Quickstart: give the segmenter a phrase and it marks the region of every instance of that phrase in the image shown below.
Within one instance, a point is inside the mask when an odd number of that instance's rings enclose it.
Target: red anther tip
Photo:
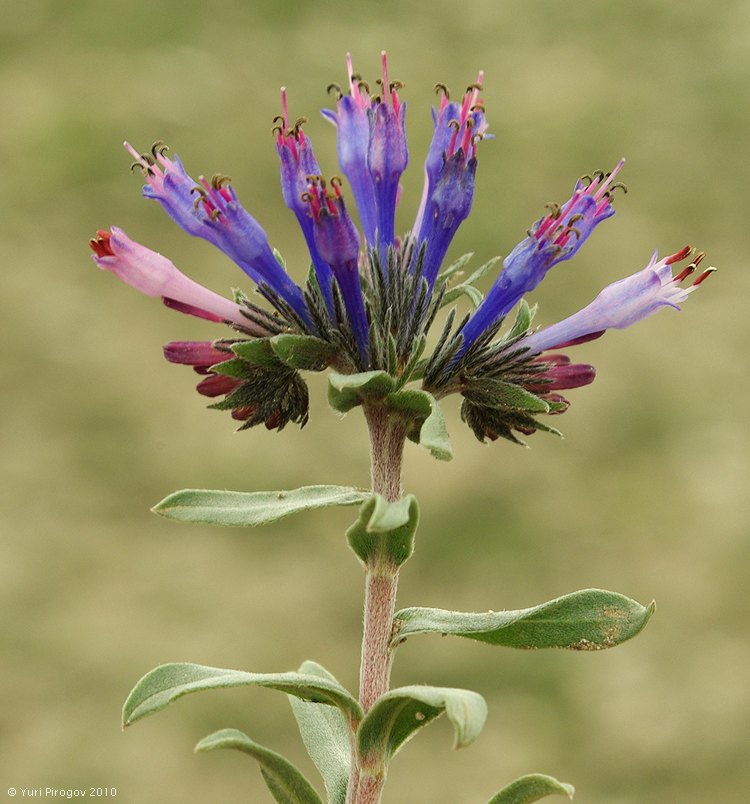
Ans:
[[[694,247],[690,245],[687,245],[681,249],[677,252],[665,258],[665,264],[671,265],[684,259],[690,254]]]
[[[707,269],[693,281],[692,286],[695,287],[699,285],[708,278],[708,276],[717,270],[715,267],[712,266]]]
[[[682,271],[674,277],[672,281],[676,284],[681,282],[695,271],[696,267],[695,265],[691,263]]]

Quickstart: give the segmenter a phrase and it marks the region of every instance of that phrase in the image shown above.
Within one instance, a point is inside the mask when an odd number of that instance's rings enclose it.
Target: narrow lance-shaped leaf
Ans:
[[[584,651],[610,648],[632,638],[641,631],[654,611],[654,602],[646,607],[620,594],[598,589],[588,589],[572,593],[529,609],[479,613],[468,613],[429,608],[408,608],[395,613],[393,646],[414,634],[427,633],[451,634],[492,644],[518,648],[561,648]]]
[[[351,487],[327,485],[316,485],[285,491],[239,492],[214,490],[189,489],[173,492],[152,509],[156,514],[179,521],[229,526],[254,526],[266,524],[300,511],[333,506],[348,506],[358,504],[369,498],[371,494]]]
[[[289,696],[289,701],[307,751],[323,778],[328,796],[329,804],[344,804],[351,767],[351,755],[353,734],[345,718],[339,709],[326,705],[302,700],[294,696]],[[300,674],[320,676],[334,683],[338,683],[334,676],[317,663],[306,660],[299,668]]]
[[[371,771],[384,767],[401,746],[420,729],[445,712],[454,727],[454,748],[464,747],[474,741],[480,733],[486,719],[487,709],[485,701],[478,693],[468,690],[415,685],[391,690],[378,699],[361,722],[357,735],[358,751],[362,766]]]
[[[280,804],[323,804],[322,800],[311,784],[295,766],[281,755],[256,743],[241,731],[234,729],[224,729],[207,736],[195,746],[195,752],[204,752],[219,749],[232,749],[241,751],[253,757],[260,765],[262,775],[275,800]]]
[[[339,684],[318,676],[292,672],[278,673],[256,673],[185,663],[173,663],[159,666],[145,675],[132,690],[123,707],[123,726],[127,726],[140,719],[163,709],[171,702],[185,695],[202,690],[246,686],[268,687],[306,700],[337,706],[349,722],[357,722],[362,716],[361,708],[351,694]]]
[[[560,782],[555,778],[542,774],[529,774],[518,779],[498,792],[487,804],[530,804],[548,796],[556,794],[565,795],[570,799],[574,797],[575,790],[572,785]]]

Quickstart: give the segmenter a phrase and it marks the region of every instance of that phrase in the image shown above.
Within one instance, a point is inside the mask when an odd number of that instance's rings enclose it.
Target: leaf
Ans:
[[[447,290],[441,300],[441,308],[456,301],[460,296],[464,295],[468,297],[472,305],[475,309],[480,305],[484,297],[481,291],[469,284],[465,283],[460,284]]]
[[[208,736],[195,745],[195,752],[203,752],[219,749],[235,749],[248,754],[259,762],[264,780],[278,804],[323,804],[322,800],[310,783],[296,767],[281,755],[254,742],[241,731],[234,729],[223,729]]]
[[[389,691],[378,699],[362,720],[357,733],[357,743],[362,766],[370,769],[384,767],[401,746],[420,729],[445,712],[454,727],[454,748],[462,748],[474,741],[480,733],[486,719],[487,709],[485,701],[478,693],[468,690],[414,685]]]
[[[455,274],[461,271],[474,255],[474,252],[469,252],[460,257],[439,273],[437,285],[444,280],[448,279]]]
[[[374,494],[361,506],[358,520],[348,529],[346,534],[349,544],[355,553],[366,566],[383,565],[394,569],[400,566],[413,554],[414,536],[419,520],[419,507],[416,497],[410,494],[394,502],[388,502],[380,494]]]
[[[443,415],[438,403],[434,397],[426,391],[414,389],[404,389],[388,395],[385,402],[391,409],[400,411],[408,418],[412,419],[413,425],[409,431],[409,438],[429,450],[434,457],[440,460],[449,460],[453,457],[452,450]]]
[[[346,719],[338,709],[322,704],[305,701],[293,696],[288,697],[303,740],[308,753],[323,778],[328,796],[329,804],[344,804],[351,768],[352,734]],[[299,673],[323,677],[334,683],[338,683],[334,677],[320,665],[311,661],[305,661],[299,668]]]
[[[319,338],[313,336],[289,334],[281,334],[270,339],[270,344],[274,353],[284,364],[295,369],[315,371],[321,371],[328,367],[337,355],[337,350],[334,346]]]
[[[342,413],[346,413],[354,407],[369,399],[382,399],[395,389],[395,380],[385,371],[370,371],[361,373],[347,375],[332,373],[329,377],[329,385],[328,400],[331,407]]]
[[[245,340],[232,345],[232,351],[241,359],[254,365],[264,367],[270,367],[279,366],[280,362],[273,350],[268,338],[256,338],[249,340]]]
[[[529,329],[533,320],[536,310],[536,305],[531,309],[525,299],[521,299],[517,310],[515,319],[511,328],[505,336],[501,340],[505,342],[513,340],[525,334]]]
[[[487,804],[529,804],[547,796],[555,794],[565,795],[572,799],[576,790],[572,785],[560,782],[553,777],[542,774],[529,774],[518,779],[498,792]]]
[[[351,487],[328,485],[302,487],[288,491],[241,492],[215,490],[203,490],[187,489],[174,492],[152,508],[154,512],[167,518],[179,521],[229,526],[256,526],[270,523],[296,512],[331,506],[346,506],[359,504],[371,496],[369,492],[364,492]]]
[[[620,594],[598,589],[586,589],[563,596],[532,608],[522,610],[479,613],[466,613],[428,608],[407,608],[396,613],[394,620],[394,639],[391,645],[396,645],[409,636],[422,633],[437,633],[455,635],[496,645],[525,649],[538,648],[563,648],[573,650],[600,650],[615,646],[637,635],[647,623],[654,610],[654,602],[646,607]]]
[[[156,667],[140,679],[129,695],[123,707],[123,727],[127,726],[140,719],[163,709],[171,702],[185,695],[202,690],[246,686],[268,687],[311,701],[336,706],[350,722],[357,722],[362,715],[360,706],[350,693],[339,684],[318,676],[292,672],[263,674],[184,663],[172,663]]]

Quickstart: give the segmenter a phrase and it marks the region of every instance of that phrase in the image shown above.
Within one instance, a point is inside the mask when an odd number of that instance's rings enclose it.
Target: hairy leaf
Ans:
[[[172,493],[151,509],[156,513],[167,518],[180,521],[230,526],[255,526],[269,523],[300,511],[332,506],[346,506],[359,504],[371,496],[369,492],[364,492],[351,487],[318,485],[303,487],[288,491],[258,492],[238,492],[215,490],[183,490]]]
[[[195,746],[195,752],[203,752],[219,749],[232,749],[241,751],[251,756],[259,762],[264,780],[278,804],[323,804],[322,800],[310,783],[296,767],[281,755],[256,743],[241,731],[234,729],[224,729],[207,736]]]
[[[322,704],[305,701],[293,696],[288,697],[303,740],[308,753],[322,776],[328,795],[329,804],[344,804],[351,767],[352,733],[346,720],[341,711],[336,708]],[[334,676],[317,663],[306,660],[299,668],[300,674],[313,675],[327,679],[333,683],[338,683]]]
[[[529,774],[518,779],[498,792],[487,804],[530,804],[550,795],[557,794],[565,795],[572,800],[575,790],[572,785],[560,782],[555,778],[542,774]]]
[[[278,673],[256,673],[185,663],[173,663],[158,666],[141,678],[129,695],[123,707],[123,726],[127,726],[144,717],[163,709],[171,702],[185,695],[202,690],[246,686],[265,687],[278,690],[305,700],[337,706],[348,720],[355,722],[362,716],[361,708],[355,699],[340,684],[318,676],[292,672]]]
[[[378,699],[361,722],[357,735],[358,750],[363,766],[369,769],[383,768],[401,746],[420,729],[445,712],[454,726],[454,748],[464,747],[474,741],[480,733],[486,719],[487,709],[484,699],[476,692],[461,689],[441,688],[415,685],[391,690]]]
[[[419,507],[415,495],[407,495],[399,500],[391,503],[378,494],[374,494],[361,506],[358,519],[347,531],[347,540],[355,553],[363,563],[369,566],[374,562],[382,562],[392,567],[401,566],[413,553],[414,536],[419,520]]]
[[[329,377],[329,385],[328,400],[331,407],[340,412],[344,413],[370,399],[383,399],[395,389],[395,380],[385,371],[369,371],[361,373],[347,375],[332,373]]]
[[[654,610],[654,603],[646,607],[620,594],[598,589],[585,589],[525,610],[475,613],[467,613],[428,608],[408,608],[395,613],[393,646],[413,634],[436,633],[455,635],[496,645],[525,649],[538,648],[563,648],[573,650],[600,650],[615,646],[637,635],[645,626]]]

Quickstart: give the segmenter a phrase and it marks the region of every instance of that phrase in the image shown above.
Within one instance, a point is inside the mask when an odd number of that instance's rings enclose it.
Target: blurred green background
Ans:
[[[658,602],[657,615],[636,641],[600,654],[510,652],[447,639],[415,638],[399,650],[393,682],[475,687],[489,700],[490,715],[483,737],[466,751],[450,752],[450,726],[440,721],[412,742],[392,765],[386,800],[393,802],[481,802],[517,775],[540,770],[577,785],[579,804],[745,802],[750,779],[749,602],[747,356],[748,243],[750,7],[746,2],[464,2],[191,2],[2,0],[0,58],[4,388],[2,446],[0,797],[7,786],[117,787],[120,802],[266,802],[268,795],[253,761],[236,754],[192,756],[192,744],[214,729],[232,725],[290,757],[315,779],[284,697],[264,690],[223,691],[195,696],[121,734],[118,709],[136,678],[157,663],[182,660],[261,671],[287,670],[312,657],[356,688],[362,576],[342,537],[353,511],[320,512],[248,533],[169,523],[149,514],[149,507],[176,487],[275,489],[320,482],[367,485],[367,454],[361,414],[339,417],[326,407],[324,380],[312,378],[312,422],[302,431],[235,433],[228,415],[204,410],[190,372],[162,361],[162,342],[216,336],[211,325],[173,313],[95,269],[85,243],[96,229],[115,223],[217,291],[242,283],[244,277],[223,255],[181,233],[141,191],[120,143],[126,137],[142,150],[161,137],[180,153],[192,174],[226,172],[299,278],[306,267],[301,235],[282,202],[270,129],[282,83],[288,87],[292,115],[304,114],[324,171],[336,173],[334,131],[318,116],[329,81],[345,81],[344,52],[352,50],[357,68],[374,79],[381,48],[389,50],[392,75],[406,82],[412,166],[406,175],[399,227],[406,230],[419,200],[433,83],[443,80],[459,92],[483,67],[493,141],[482,144],[474,213],[459,231],[451,255],[475,250],[477,261],[508,252],[549,200],[565,200],[575,176],[629,157],[623,177],[631,191],[575,261],[557,268],[531,299],[540,303],[539,324],[551,323],[588,302],[603,285],[643,267],[655,246],[665,255],[691,241],[721,269],[678,314],[669,311],[575,350],[576,358],[599,368],[595,385],[571,393],[572,408],[560,421],[566,440],[538,434],[527,451],[504,443],[481,447],[459,421],[456,400],[445,405],[456,459],[441,465],[410,444],[404,483],[423,503],[418,549],[402,575],[399,604],[476,610],[525,607],[591,585]]]

